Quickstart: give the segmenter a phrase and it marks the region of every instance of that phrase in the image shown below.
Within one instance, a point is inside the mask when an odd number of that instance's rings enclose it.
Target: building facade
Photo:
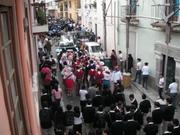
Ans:
[[[81,19],[79,15],[78,16],[78,12],[81,7],[81,5],[80,0],[57,0],[58,4],[58,9],[60,12],[60,17],[66,18],[70,18],[74,20],[75,22],[79,22],[80,18]]]
[[[117,20],[118,19],[113,17],[116,15],[117,15],[117,5],[116,7],[117,2],[116,1],[106,0],[81,0],[81,21],[82,25],[83,25],[94,32],[97,36],[101,38],[102,47],[105,48],[104,43],[104,36],[103,11],[103,2],[104,2],[106,6],[105,11],[107,15],[106,16],[106,30],[107,32],[106,37],[106,41],[107,47],[106,45],[107,51],[106,49],[108,56],[110,56],[112,49],[116,49],[116,45],[115,44],[117,39],[116,38],[116,29],[117,23],[116,25]]]
[[[30,4],[28,0],[1,0],[0,3],[0,70],[0,99],[1,103],[0,110],[1,108],[0,123],[1,123],[0,132],[1,135],[41,135],[38,113],[38,97],[33,94],[38,92],[36,53],[36,48],[33,43],[32,32],[31,26],[32,28],[30,13]]]
[[[171,37],[170,42],[167,47],[167,34],[165,29],[167,16],[169,15],[179,7],[179,1],[177,0],[172,1],[166,0],[144,0],[140,1],[128,0],[117,1],[118,10],[117,31],[117,50],[122,50],[123,53],[126,54],[126,20],[127,14],[131,13],[130,25],[129,36],[130,36],[128,53],[131,53],[134,59],[141,58],[143,62],[148,62],[150,69],[150,78],[151,86],[153,87],[157,86],[157,82],[159,78],[159,75],[164,73],[165,67],[165,57],[168,53],[167,72],[167,85],[172,82],[172,78],[176,78],[179,83],[180,79],[180,50],[179,41],[180,43],[179,35],[180,37],[179,29],[180,19],[178,10],[170,19],[169,23],[170,22],[172,27],[171,32]],[[129,11],[126,10],[129,9]]]

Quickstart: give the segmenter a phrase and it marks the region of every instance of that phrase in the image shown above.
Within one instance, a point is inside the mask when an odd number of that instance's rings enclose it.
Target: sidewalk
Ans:
[[[139,92],[143,94],[143,93],[146,94],[147,98],[149,98],[152,103],[153,103],[158,99],[159,95],[158,96],[158,91],[154,90],[156,89],[148,88],[148,90],[146,90],[146,89],[142,87],[143,86],[135,82],[132,82],[132,88],[135,87]],[[178,102],[176,107],[177,107],[175,114],[175,118],[180,118],[180,109],[179,104]]]

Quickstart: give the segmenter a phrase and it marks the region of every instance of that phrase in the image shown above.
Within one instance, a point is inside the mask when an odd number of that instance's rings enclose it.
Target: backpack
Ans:
[[[52,122],[50,110],[46,109],[42,108],[44,109],[41,109],[39,114],[41,127],[45,129],[51,128],[52,126]]]
[[[68,111],[66,112],[65,113],[65,124],[66,126],[70,126],[74,124],[74,116],[73,112],[69,111]]]

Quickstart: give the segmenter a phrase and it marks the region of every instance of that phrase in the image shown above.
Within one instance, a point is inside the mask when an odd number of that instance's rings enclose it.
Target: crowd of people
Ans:
[[[96,57],[90,57],[82,50],[76,53],[71,51],[62,50],[62,51],[57,58],[51,55],[51,49],[39,48],[39,61],[40,59],[39,69],[41,76],[41,83],[43,87],[41,91],[41,108],[39,114],[41,127],[44,135],[52,135],[52,131],[57,135],[134,135],[176,135],[180,135],[179,119],[174,118],[175,110],[175,106],[173,106],[173,98],[169,97],[166,99],[162,98],[154,102],[154,108],[152,107],[151,102],[147,99],[145,94],[142,94],[142,99],[139,103],[133,93],[129,95],[130,104],[127,104],[124,92],[124,88],[122,82],[123,78],[121,65],[123,65],[122,61],[118,64],[116,57],[111,56],[111,68],[105,66],[103,61]],[[146,79],[147,75],[146,73],[148,64],[147,63],[140,69],[141,64],[137,63],[136,76],[134,81],[138,80],[141,83],[141,74],[138,72],[142,72],[142,76],[144,81],[144,86],[147,87]],[[79,100],[79,105],[74,105],[67,103],[64,111],[62,104],[61,104],[64,92],[70,98],[76,96]],[[62,77],[62,84],[65,86],[60,85],[59,76]],[[46,44],[50,44],[47,39]],[[113,51],[113,55],[115,55],[115,51]],[[142,62],[139,58],[138,62]],[[128,70],[130,71],[130,66]],[[60,74],[57,73],[58,70]]]

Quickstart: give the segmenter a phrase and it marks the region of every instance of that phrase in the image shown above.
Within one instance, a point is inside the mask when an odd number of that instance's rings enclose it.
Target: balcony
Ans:
[[[128,17],[129,19],[130,17],[130,25],[132,25],[137,26],[139,23],[139,18],[138,20],[137,16],[139,12],[139,7],[138,9],[139,5],[123,5],[125,6],[121,6],[121,18],[122,16],[121,21],[126,23]]]
[[[176,32],[180,32],[180,17],[179,13],[180,11],[178,11],[178,10],[180,6],[179,4],[174,5],[170,4],[165,4],[161,5],[159,4],[157,5],[152,5],[152,18],[155,18],[152,21],[151,25],[156,28],[161,28],[159,29],[165,30],[166,25],[165,18],[173,12],[177,11],[173,16],[169,18],[169,22],[170,22],[172,27],[172,31]]]
[[[43,33],[48,32],[48,26],[47,22],[46,13],[45,3],[32,3],[31,5],[33,9],[33,17],[32,21],[33,19],[32,26],[33,26],[32,29],[33,34]]]

